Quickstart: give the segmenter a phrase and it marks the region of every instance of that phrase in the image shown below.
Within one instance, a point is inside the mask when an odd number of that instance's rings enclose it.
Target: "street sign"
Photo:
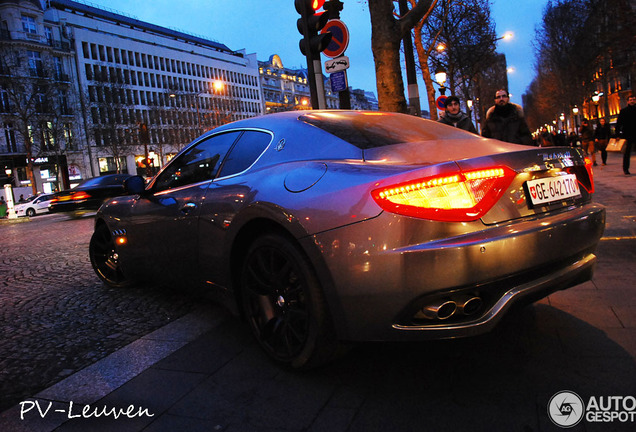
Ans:
[[[341,56],[334,59],[326,61],[324,64],[325,66],[325,72],[332,73],[345,70],[349,68],[349,58],[346,56]]]
[[[445,101],[447,98],[448,97],[444,95],[440,95],[436,100],[436,104],[438,109],[444,111],[445,111]]]
[[[328,57],[334,58],[343,54],[347,47],[349,42],[349,32],[347,26],[341,20],[333,19],[328,21],[321,31],[321,34],[328,32],[332,34],[331,42],[322,53]]]
[[[331,88],[333,92],[338,92],[345,91],[348,87],[346,71],[337,71],[339,72],[331,73],[330,78]]]

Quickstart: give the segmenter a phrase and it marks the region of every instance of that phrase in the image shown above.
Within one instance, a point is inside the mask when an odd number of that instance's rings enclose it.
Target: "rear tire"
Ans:
[[[332,324],[320,285],[311,265],[299,247],[286,237],[276,234],[266,234],[256,239],[249,248],[243,263],[240,284],[240,292],[243,310],[253,333],[259,343],[269,356],[279,363],[295,369],[307,369],[318,366],[329,361],[336,355],[338,346]]]
[[[117,252],[113,238],[109,229],[105,224],[99,224],[96,228],[90,240],[89,249],[90,260],[94,270],[100,279],[106,284],[111,287],[118,288],[124,288],[132,285],[132,281],[125,276],[122,270],[118,252]]]
[[[28,208],[26,211],[26,215],[29,217],[34,217],[36,214],[35,210],[32,208]]]

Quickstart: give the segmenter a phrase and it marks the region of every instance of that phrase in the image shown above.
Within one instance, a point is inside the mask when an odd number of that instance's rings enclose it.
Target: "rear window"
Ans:
[[[98,186],[115,185],[123,185],[124,180],[131,176],[129,175],[114,175],[110,176],[97,177],[88,179],[79,185],[78,184],[78,188],[82,188]]]
[[[459,129],[454,128],[432,121],[423,119],[409,115],[392,113],[372,112],[328,112],[324,113],[313,113],[300,116],[300,120],[317,127],[363,150],[397,144],[448,139],[456,139],[479,138],[478,136]]]

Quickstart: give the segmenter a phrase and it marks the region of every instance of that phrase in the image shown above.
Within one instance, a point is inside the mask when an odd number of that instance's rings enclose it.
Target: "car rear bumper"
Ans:
[[[422,241],[423,234],[435,232],[429,227],[419,231],[413,229],[413,224],[431,225],[429,221],[416,221],[385,213],[372,220],[316,235],[313,239],[322,251],[322,256],[331,275],[333,290],[325,289],[341,338],[353,340],[418,340],[468,336],[489,331],[512,305],[522,300],[535,301],[557,290],[567,288],[590,279],[596,262],[594,251],[604,230],[605,210],[601,205],[589,204],[563,212],[538,216],[495,226],[465,227],[473,232],[444,237],[433,241]],[[477,310],[465,315],[460,308],[444,319],[432,318],[422,310],[449,301],[458,306],[467,298],[479,297],[481,304]]]
[[[101,205],[101,201],[89,200],[85,201],[72,202],[74,201],[60,202],[56,203],[49,206],[49,212],[54,213],[62,213],[82,211],[97,211]]]

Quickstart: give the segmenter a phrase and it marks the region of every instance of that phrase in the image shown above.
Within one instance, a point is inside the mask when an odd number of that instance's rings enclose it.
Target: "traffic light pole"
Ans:
[[[340,19],[340,12],[343,8],[343,3],[339,0],[329,0],[325,3],[324,8],[329,14],[329,19]],[[351,100],[349,88],[348,87],[344,90],[339,92],[339,109],[351,109]]]
[[[320,57],[320,53],[326,46],[329,43],[330,35],[318,35],[319,29],[325,26],[326,20],[320,18],[310,6],[311,0],[295,0],[295,5],[297,12],[302,16],[298,21],[298,29],[303,36],[300,42],[300,48],[302,53],[307,57],[308,75],[308,82],[310,89],[312,109],[322,109],[326,108],[326,102]]]
[[[311,63],[313,63],[312,71],[308,71],[309,73],[313,73],[314,78],[313,81],[313,87],[315,87],[315,95],[316,105],[314,105],[314,94],[311,95],[312,99],[312,107],[317,107],[313,109],[323,109],[327,108],[322,71],[320,56],[320,54],[317,54],[318,59],[311,58]],[[310,61],[308,56],[308,63]]]

